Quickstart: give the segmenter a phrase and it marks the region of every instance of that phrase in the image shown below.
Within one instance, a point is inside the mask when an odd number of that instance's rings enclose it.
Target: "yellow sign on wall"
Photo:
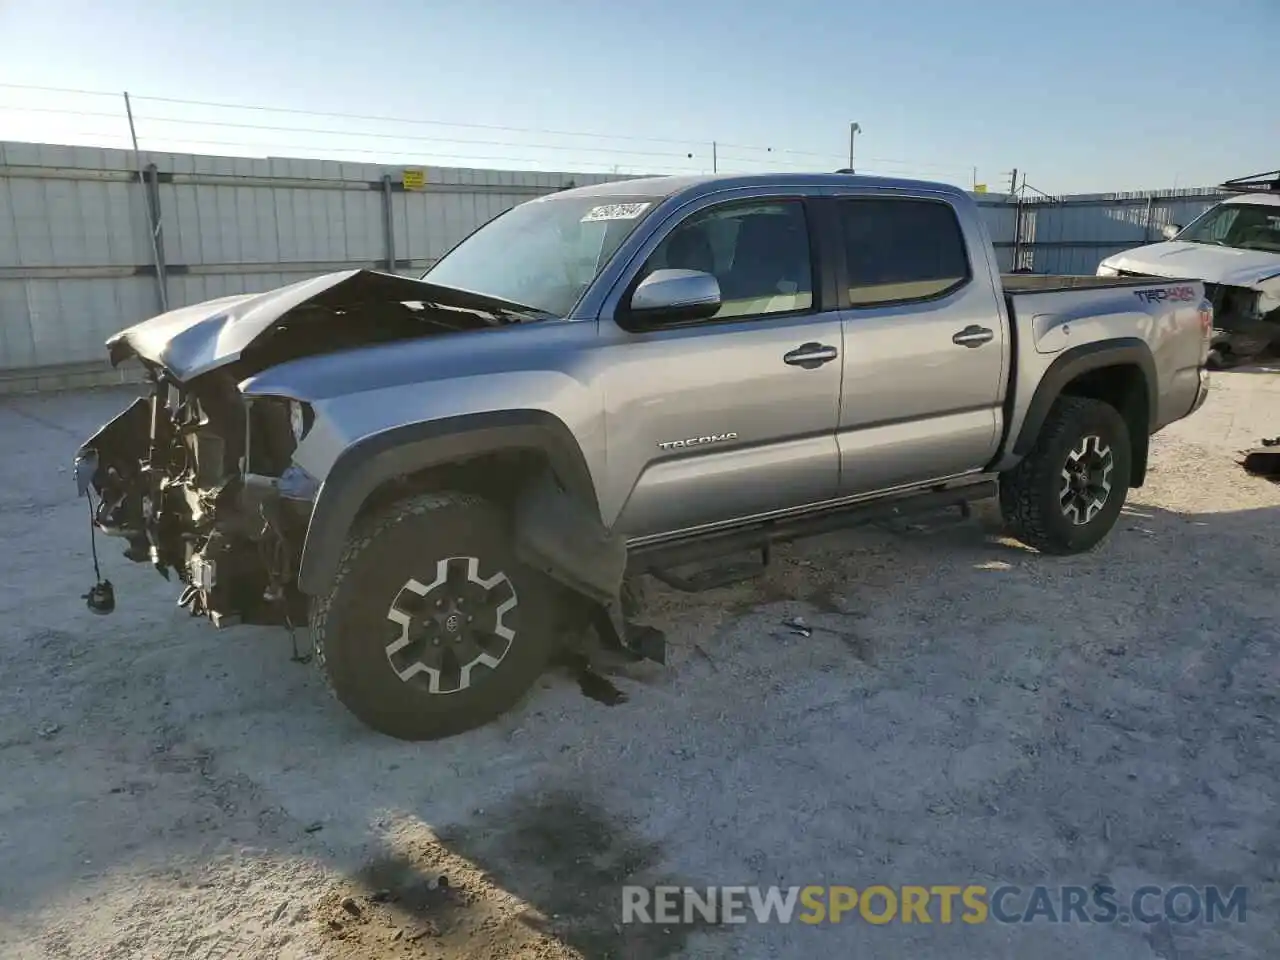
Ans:
[[[972,192],[979,193],[984,193],[988,192],[987,184],[975,184]]]
[[[425,186],[425,171],[420,169],[406,169],[403,173],[402,182],[405,190],[422,190]]]

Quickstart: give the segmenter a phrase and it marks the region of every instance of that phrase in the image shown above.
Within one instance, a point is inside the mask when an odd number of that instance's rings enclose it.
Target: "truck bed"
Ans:
[[[1208,326],[1200,307],[1203,302],[1203,285],[1199,280],[1061,275],[1010,274],[1002,277],[1016,359],[1011,384],[1012,410],[1028,410],[1036,387],[1043,381],[1051,364],[1073,350],[1095,344],[1142,344],[1136,353],[1148,353],[1153,369],[1146,372],[1160,394],[1152,397],[1151,425],[1154,430],[1187,414],[1200,392],[1200,373],[1208,348]]]
[[[1117,278],[1082,275],[1051,275],[1009,274],[1002,276],[1004,298],[1008,307],[1015,337],[1030,335],[1038,350],[1045,350],[1044,337],[1067,321],[1073,321],[1077,332],[1085,335],[1085,339],[1112,337],[1131,328],[1136,332],[1137,319],[1143,315],[1159,317],[1181,307],[1196,305],[1204,295],[1200,281],[1168,279],[1121,277]],[[1019,324],[1033,320],[1035,328],[1024,328]]]

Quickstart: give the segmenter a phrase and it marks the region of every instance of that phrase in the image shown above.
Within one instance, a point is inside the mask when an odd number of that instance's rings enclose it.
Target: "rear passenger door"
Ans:
[[[601,347],[609,353],[603,366],[609,489],[619,497],[616,527],[633,539],[673,533],[693,527],[739,519],[835,497],[838,484],[838,456],[835,438],[841,375],[841,320],[833,302],[820,296],[814,253],[819,246],[805,200],[794,196],[715,201],[708,199],[654,236],[627,288],[656,268],[695,269],[715,275],[721,287],[722,307],[713,319],[650,329],[626,329],[607,308],[600,322]]]
[[[845,344],[841,411],[837,431],[843,495],[869,493],[979,470],[995,455],[999,439],[1008,345],[989,266],[980,253],[976,263],[970,252],[986,250],[986,238],[975,230],[967,236],[953,206],[942,196],[882,195],[833,199],[838,235],[843,245],[838,286]]]

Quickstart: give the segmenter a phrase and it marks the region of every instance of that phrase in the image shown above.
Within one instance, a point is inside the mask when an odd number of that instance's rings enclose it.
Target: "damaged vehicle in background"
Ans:
[[[107,341],[113,362],[140,360],[151,378],[150,391],[80,447],[76,475],[100,531],[123,538],[127,555],[181,581],[181,604],[216,621],[309,625],[314,659],[337,698],[370,727],[403,739],[438,738],[483,724],[516,703],[554,656],[590,659],[602,641],[615,655],[663,660],[661,636],[634,623],[643,576],[686,590],[704,590],[765,569],[772,544],[905,512],[960,508],[996,496],[1014,534],[1043,553],[1075,554],[1097,545],[1115,525],[1129,488],[1144,483],[1149,436],[1204,403],[1211,311],[1198,282],[1000,275],[990,238],[974,200],[954,186],[838,174],[640,179],[566,190],[518,205],[469,235],[420,279],[356,270],[175,310],[129,328]]]
[[[1201,280],[1214,307],[1215,325],[1209,365],[1224,367],[1280,348],[1280,170],[1226,181],[1219,188],[1234,195],[1215,205],[1184,228],[1172,223],[1164,228],[1166,242],[1147,245],[1113,255],[1102,261],[1096,271],[1098,276],[1125,277],[1193,278]]]

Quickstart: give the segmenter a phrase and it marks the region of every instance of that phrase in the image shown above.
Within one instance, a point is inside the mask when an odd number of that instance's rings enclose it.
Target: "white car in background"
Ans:
[[[1146,245],[1118,253],[1102,261],[1096,271],[1099,276],[1179,278],[1201,280],[1214,307],[1214,336],[1210,360],[1217,365],[1238,362],[1280,346],[1280,171],[1225,182],[1221,188],[1235,194],[1212,207],[1186,227],[1165,226],[1166,242]]]

